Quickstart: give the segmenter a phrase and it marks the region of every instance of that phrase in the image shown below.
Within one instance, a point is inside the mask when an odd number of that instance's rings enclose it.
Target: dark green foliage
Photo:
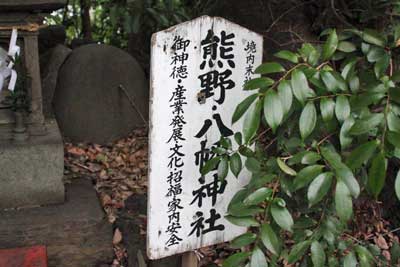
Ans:
[[[234,242],[235,247],[241,243],[250,246],[250,252],[237,254],[227,260],[226,267],[233,263],[243,267],[247,261],[250,266],[266,266],[265,260],[273,265],[285,260],[289,263],[301,263],[305,266],[375,266],[386,263],[379,251],[369,245],[342,236],[354,218],[353,203],[361,194],[378,200],[387,179],[387,161],[393,158],[399,158],[400,130],[400,108],[397,97],[390,94],[398,87],[398,80],[394,79],[395,67],[393,61],[398,45],[392,35],[385,35],[372,30],[358,31],[344,31],[328,30],[325,37],[326,41],[320,46],[305,44],[296,52],[281,51],[275,55],[285,62],[285,70],[279,63],[265,63],[257,69],[263,76],[250,81],[244,89],[253,89],[256,93],[240,103],[234,115],[233,123],[245,116],[242,133],[244,142],[230,148],[224,156],[213,160],[213,164],[226,165],[224,161],[235,158],[235,163],[230,165],[231,171],[237,175],[239,168],[238,152],[244,157],[245,167],[253,174],[250,183],[236,195],[229,206],[227,219],[234,224],[253,228],[252,234],[244,235]],[[280,236],[289,236],[294,242],[293,246],[280,241]],[[400,196],[400,174],[392,186]],[[263,127],[267,127],[267,135],[262,138],[259,134]],[[338,42],[346,34],[346,44]],[[383,46],[385,51],[371,55],[372,51],[380,51]],[[337,54],[343,52],[345,56],[337,58]],[[354,85],[355,77],[360,85]],[[383,65],[382,60],[390,62]],[[296,61],[296,54],[301,56]],[[260,138],[265,145],[259,143]]]

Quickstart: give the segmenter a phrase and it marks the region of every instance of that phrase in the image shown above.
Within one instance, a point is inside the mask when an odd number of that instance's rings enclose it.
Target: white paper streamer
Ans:
[[[20,48],[19,46],[15,46],[11,48],[9,54],[10,52],[10,57],[11,55],[14,59],[16,55],[20,55]]]
[[[14,28],[12,31],[11,39],[10,41],[8,55],[14,58],[15,60],[15,56],[20,54],[20,48],[18,45],[17,47],[18,30]]]
[[[0,92],[1,92],[3,87],[5,78],[4,78],[2,74],[0,72]]]
[[[5,83],[6,83],[6,79],[11,75],[11,69],[10,69],[5,66],[1,67],[0,68],[0,91],[2,90]]]
[[[14,66],[14,62],[10,61],[7,67],[8,69],[12,69]]]
[[[8,53],[2,49],[0,51],[0,91],[2,90],[8,79],[11,76],[10,80],[8,84],[8,89],[12,91],[14,91],[16,85],[17,79],[18,76],[16,71],[12,69],[14,67],[14,63],[13,61],[8,62],[8,61],[7,57],[12,57],[13,60],[15,60],[15,57],[20,54],[20,48],[21,47],[17,46],[18,33],[17,29],[13,29],[12,32],[9,47]]]
[[[12,70],[11,73],[11,77],[8,88],[10,91],[14,91],[16,85],[17,77],[17,72],[14,70]]]

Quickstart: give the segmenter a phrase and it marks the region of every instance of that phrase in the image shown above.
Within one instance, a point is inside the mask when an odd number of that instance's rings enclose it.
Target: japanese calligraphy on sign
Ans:
[[[210,245],[227,241],[245,232],[246,229],[230,224],[225,218],[228,204],[232,197],[250,178],[246,170],[242,171],[240,177],[236,178],[231,174],[223,181],[219,180],[216,170],[202,177],[200,171],[206,161],[214,157],[213,146],[217,145],[221,136],[233,137],[234,133],[242,129],[243,120],[231,125],[231,117],[239,101],[251,93],[243,90],[243,84],[248,80],[255,77],[253,70],[262,61],[262,37],[244,28],[223,19],[204,16],[189,22],[184,23],[167,30],[154,34],[152,42],[151,77],[151,108],[149,176],[148,239],[148,255],[152,260]]]

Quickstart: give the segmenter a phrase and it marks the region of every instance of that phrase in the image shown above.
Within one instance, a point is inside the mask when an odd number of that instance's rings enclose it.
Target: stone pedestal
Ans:
[[[26,141],[20,138],[20,142],[13,142],[14,115],[10,108],[5,105],[0,107],[0,209],[17,207],[53,204],[64,202],[64,186],[62,181],[64,166],[63,144],[57,123],[53,121],[45,121],[43,111],[42,87],[40,73],[38,42],[38,31],[43,22],[44,15],[65,5],[67,0],[0,0],[0,45],[7,49],[13,27],[18,30],[18,38],[17,42],[21,49],[21,56],[28,76],[27,91],[30,102],[30,112],[26,119],[29,137]]]
[[[64,188],[62,180],[64,165],[64,155],[62,139],[55,121],[50,121],[45,124],[49,132],[43,136],[31,136],[27,142],[15,143],[8,140],[0,140],[0,209],[5,208],[42,205],[60,203],[64,202]],[[6,130],[2,134],[7,135]]]
[[[44,121],[42,99],[42,88],[40,76],[40,71],[38,47],[38,32],[34,32],[20,31],[18,44],[22,47],[21,52],[30,82],[27,89],[31,104],[29,117],[27,122],[30,124],[30,128],[34,129],[31,134],[38,135],[43,135],[47,132],[44,126]],[[4,31],[0,31],[0,40],[4,41],[10,39],[11,31],[8,30]],[[7,108],[2,108],[0,111],[3,117],[7,112]],[[4,123],[12,123],[13,121],[12,117],[8,117],[8,121]],[[2,24],[1,18],[1,12],[0,15],[0,28]]]

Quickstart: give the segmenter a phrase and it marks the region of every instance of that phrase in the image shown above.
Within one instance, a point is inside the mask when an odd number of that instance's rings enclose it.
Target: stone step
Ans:
[[[10,248],[32,246],[40,244],[47,247],[48,259],[48,267],[87,267],[110,266],[113,256],[112,238],[113,234],[112,225],[105,219],[105,215],[101,207],[96,193],[91,182],[85,179],[78,179],[66,186],[66,202],[61,205],[54,205],[36,208],[2,211],[0,213],[0,248]]]
[[[20,248],[8,249],[4,249],[0,250],[0,266],[9,267],[47,267],[47,256],[46,247],[42,246],[35,246],[33,247]]]

